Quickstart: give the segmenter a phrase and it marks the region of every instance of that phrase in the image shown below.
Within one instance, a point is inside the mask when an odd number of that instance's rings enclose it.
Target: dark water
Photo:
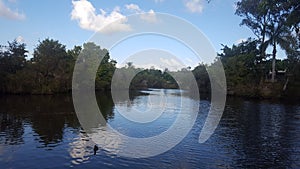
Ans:
[[[209,108],[210,102],[206,100],[200,101],[200,108],[196,122],[189,134],[176,146],[170,150],[157,156],[139,159],[120,157],[113,149],[100,149],[94,157],[93,152],[93,143],[81,126],[74,111],[71,95],[58,95],[54,96],[0,96],[0,168],[99,168],[103,169],[110,168],[131,168],[135,169],[150,168],[169,168],[173,169],[180,168],[188,169],[209,168],[300,168],[300,104],[287,102],[253,101],[231,98],[227,99],[226,108],[219,125],[210,139],[202,144],[198,144],[198,138]],[[156,135],[167,130],[176,118],[177,103],[175,98],[180,96],[172,94],[174,90],[157,90],[149,92],[152,96],[159,95],[162,91],[166,97],[174,98],[172,102],[167,105],[168,109],[154,122],[142,124],[133,123],[125,119],[118,111],[116,107],[129,111],[136,109],[145,110],[149,99],[149,95],[131,95],[131,102],[121,99],[113,103],[110,94],[97,93],[100,110],[110,125],[124,134],[134,137],[148,137]],[[186,97],[184,101],[191,102],[185,105],[199,104],[199,101]],[[185,110],[189,110],[189,106],[184,106]]]

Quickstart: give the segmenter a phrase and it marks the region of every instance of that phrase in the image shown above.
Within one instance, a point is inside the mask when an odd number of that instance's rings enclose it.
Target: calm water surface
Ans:
[[[115,153],[119,147],[101,149],[93,156],[93,148],[94,142],[87,136],[86,131],[82,129],[73,107],[71,95],[41,96],[0,96],[0,168],[88,168],[115,169],[130,168],[134,169],[153,168],[189,169],[208,168],[300,168],[300,103],[261,101],[254,101],[232,98],[227,99],[226,108],[219,125],[215,132],[209,140],[202,144],[198,144],[198,137],[208,112],[210,104],[209,100],[198,101],[186,96],[180,97],[181,90],[153,90],[146,91],[142,94],[133,94],[130,101],[121,98],[114,103],[108,93],[97,93],[99,107],[108,124],[122,133],[134,137],[149,137],[157,135],[165,131],[172,125],[178,113],[180,103],[184,101],[183,108],[188,114],[192,104],[200,106],[196,122],[190,132],[177,146],[162,154],[154,157],[138,159],[120,157]],[[160,107],[164,107],[162,114],[155,121],[143,124],[131,122],[122,116],[119,111],[124,111],[128,112],[137,110],[148,112],[162,111]],[[158,104],[161,98],[166,100],[163,106]],[[151,111],[147,111],[149,106],[153,105]]]

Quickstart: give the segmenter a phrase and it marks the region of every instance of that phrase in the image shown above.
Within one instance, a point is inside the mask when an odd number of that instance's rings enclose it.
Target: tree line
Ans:
[[[2,45],[0,52],[0,93],[31,94],[48,94],[68,92],[72,91],[72,76],[75,63],[80,54],[84,55],[97,54],[106,49],[102,49],[94,43],[86,43],[82,46],[74,46],[74,49],[67,50],[65,45],[61,44],[59,41],[47,38],[39,43],[37,47],[34,49],[33,58],[27,59],[28,52],[24,43],[18,43],[16,40],[9,42],[7,46]],[[115,70],[116,61],[110,59],[110,55],[106,55],[102,61],[102,63],[97,72],[96,85],[97,89],[108,89],[110,85],[110,80],[114,70]]]
[[[9,45],[1,45],[0,56],[0,93],[25,94],[49,94],[70,92],[72,89],[72,80],[75,63],[77,62],[79,66],[86,66],[80,63],[86,62],[90,66],[94,66],[94,59],[97,57],[101,59],[101,64],[98,66],[95,80],[95,90],[110,90],[111,86],[112,77],[116,69],[116,61],[110,58],[109,52],[92,42],[85,43],[83,46],[74,46],[74,49],[67,50],[65,45],[62,44],[57,40],[47,38],[39,43],[35,49],[32,58],[28,58],[28,52],[26,48],[26,44],[17,42],[16,40],[7,43]],[[129,66],[118,69],[127,72],[132,71],[138,73],[129,87],[133,90],[151,87],[154,88],[177,88],[177,85],[173,78],[166,72],[156,69],[139,69],[134,67],[132,63],[128,63]],[[89,83],[88,79],[82,83]],[[81,68],[86,69],[86,67]]]
[[[210,93],[210,81],[207,71],[212,65],[200,64],[193,69],[189,67],[177,71],[161,70],[153,68],[148,69],[136,68],[133,63],[129,62],[125,67],[120,68],[116,68],[116,61],[110,58],[109,52],[105,49],[102,49],[92,42],[86,43],[81,47],[77,46],[69,50],[57,40],[49,39],[44,39],[34,50],[33,57],[28,59],[26,45],[15,41],[9,42],[7,46],[1,46],[0,57],[0,93],[29,94],[49,94],[71,92],[72,88],[72,79],[74,66],[80,55],[102,57],[101,63],[97,70],[95,82],[96,90],[110,90],[111,86],[112,78],[116,70],[122,74],[116,75],[117,80],[114,85],[121,86],[126,80],[130,80],[128,88],[132,90],[151,88],[178,88],[178,82],[173,78],[184,78],[189,73],[193,74],[197,82],[200,92],[205,93]],[[222,53],[218,54],[223,64],[227,80],[228,92],[238,95],[257,96],[258,87],[266,84],[271,77],[269,72],[272,68],[272,60],[259,60],[259,41],[249,38],[248,40],[231,47],[223,46]],[[300,55],[294,56],[292,59],[276,60],[276,66],[277,70],[283,70],[286,72],[281,77],[278,75],[276,84],[284,84],[289,77],[289,82],[288,89],[293,88],[297,88],[300,84]],[[134,74],[134,79],[126,79],[126,74]],[[184,86],[188,89],[188,84]]]
[[[249,26],[256,38],[249,38],[239,44],[230,46],[223,45],[222,52],[218,54],[218,59],[222,61],[225,71],[227,81],[228,93],[234,95],[239,95],[253,97],[257,97],[264,96],[268,97],[295,96],[300,96],[300,33],[299,28],[300,24],[300,6],[298,1],[294,0],[241,0],[236,3],[236,15],[242,17],[241,25]],[[83,46],[76,46],[72,49],[67,50],[65,46],[56,40],[50,39],[45,39],[38,44],[34,51],[32,58],[28,58],[28,52],[26,48],[26,44],[15,41],[10,42],[6,45],[0,45],[0,93],[7,93],[51,94],[53,93],[70,92],[72,89],[72,77],[75,63],[79,56],[90,56],[101,57],[102,61],[97,70],[95,84],[96,90],[110,90],[112,78],[117,69],[120,72],[131,74],[136,74],[130,83],[129,89],[158,88],[178,88],[178,85],[174,77],[183,77],[190,71],[194,76],[201,92],[210,92],[210,82],[207,72],[212,66],[199,63],[194,69],[188,68],[173,72],[166,70],[159,70],[154,68],[148,69],[135,68],[133,63],[127,63],[127,66],[122,68],[116,68],[116,61],[111,59],[108,51],[91,42],[83,44]],[[282,60],[277,59],[277,55],[278,47],[285,51],[287,58]],[[120,86],[127,81],[121,73],[119,79],[116,83]]]

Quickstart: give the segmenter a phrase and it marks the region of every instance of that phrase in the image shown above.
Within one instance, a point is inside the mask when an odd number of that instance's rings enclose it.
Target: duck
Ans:
[[[96,155],[96,153],[99,149],[97,145],[95,145],[93,151],[94,149],[94,155]]]

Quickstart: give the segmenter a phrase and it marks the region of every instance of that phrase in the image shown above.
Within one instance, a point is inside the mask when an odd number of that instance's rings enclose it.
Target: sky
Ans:
[[[59,41],[69,49],[73,48],[74,45],[81,45],[89,40],[97,33],[109,37],[122,32],[129,32],[134,29],[128,20],[128,16],[139,13],[143,15],[139,18],[148,24],[154,24],[159,21],[158,14],[161,13],[173,15],[183,19],[193,25],[202,32],[205,37],[209,40],[216,52],[220,52],[223,44],[230,46],[248,38],[254,36],[250,29],[245,26],[240,26],[241,18],[235,14],[235,4],[237,0],[211,0],[209,4],[203,0],[122,0],[47,0],[40,1],[31,0],[0,0],[0,34],[1,32],[0,44],[5,45],[9,41],[16,39],[21,42],[25,42],[31,56],[34,49],[40,42],[46,38],[51,38]],[[115,52],[111,51],[111,57],[117,60],[119,64],[123,63],[130,54],[142,53],[141,51],[149,45],[148,49],[160,47],[164,51],[171,53],[177,57],[187,57],[185,55],[194,55],[191,51],[174,41],[162,36],[152,35],[144,35],[146,36],[131,38],[119,46]],[[198,64],[196,60],[186,59],[184,64],[190,64],[186,60],[194,64]],[[182,49],[177,51],[167,48],[172,45],[174,49]],[[140,50],[133,47],[141,45]],[[106,46],[102,46],[101,40],[99,46],[107,48]],[[106,24],[111,24],[111,27],[107,27]]]

